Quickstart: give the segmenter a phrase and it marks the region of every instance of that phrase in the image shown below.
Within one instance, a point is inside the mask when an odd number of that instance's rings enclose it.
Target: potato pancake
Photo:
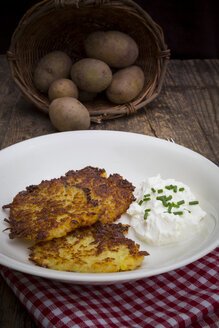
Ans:
[[[70,171],[66,173],[67,182],[71,185],[75,184],[83,188],[88,188],[92,199],[98,202],[98,206],[105,208],[104,215],[99,219],[103,223],[108,223],[113,222],[119,218],[124,213],[125,213],[129,206],[135,199],[133,195],[134,188],[132,184],[128,181],[124,179],[118,174],[112,174],[107,178],[104,170],[99,169],[90,167],[87,167],[78,171]]]
[[[104,223],[109,222],[113,222],[121,216],[128,208],[131,202],[135,199],[133,195],[134,188],[131,183],[124,179],[118,174],[111,175],[107,179],[105,170],[88,166],[78,171],[69,171],[66,175],[56,179],[42,181],[39,185],[28,186],[26,190],[19,193],[15,196],[11,204],[2,207],[10,209],[9,219],[4,219],[10,224],[10,238],[23,238],[33,240],[49,240],[60,237],[77,228],[92,225],[98,220]]]
[[[10,225],[10,232],[9,236],[11,239],[16,238],[23,238],[33,240],[48,240],[66,235],[70,231],[79,227],[93,224],[104,214],[104,208],[97,206],[97,202],[91,199],[89,189],[68,185],[63,178],[49,180],[47,181],[43,181],[38,185],[30,186],[26,188],[26,190],[21,192],[16,195],[11,204],[3,206],[3,208],[9,208],[10,212],[9,219],[5,219]]]
[[[120,223],[116,224],[113,223],[105,224],[98,222],[89,227],[80,228],[73,231],[66,236],[48,241],[44,242],[40,242],[30,248],[31,252],[29,259],[38,265],[47,268],[56,270],[89,273],[102,273],[134,270],[142,264],[144,257],[149,254],[144,251],[139,251],[139,245],[124,236],[124,235],[128,230],[128,226],[125,226]]]

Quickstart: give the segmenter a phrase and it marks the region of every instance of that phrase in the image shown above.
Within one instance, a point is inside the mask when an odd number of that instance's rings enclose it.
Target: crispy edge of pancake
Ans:
[[[10,226],[9,238],[23,238],[33,240],[47,240],[63,236],[69,232],[79,227],[94,224],[100,217],[105,209],[97,207],[98,203],[91,198],[89,189],[78,186],[68,186],[64,178],[61,178],[49,180],[44,180],[38,185],[33,185],[26,188],[26,190],[19,192],[14,198],[12,203],[2,207],[10,209],[9,219],[4,219]],[[64,195],[63,199],[55,199],[61,196],[66,192],[66,188],[70,188],[70,191],[76,191],[73,200],[74,209],[72,206],[72,202],[66,205],[67,197]],[[59,192],[60,188],[64,189],[60,194]],[[77,197],[80,199],[76,202]],[[102,212],[97,212],[101,210]]]
[[[88,178],[97,177],[102,177],[107,178],[107,174],[105,170],[106,169],[96,167],[88,166],[87,166],[83,168],[78,170],[70,170],[64,175],[67,176],[74,176],[77,181],[82,178],[84,181],[84,177],[90,177]]]
[[[139,245],[132,240],[125,237],[124,235],[128,230],[128,226],[120,223],[116,224],[112,223],[104,224],[97,222],[92,226],[78,229],[61,238],[51,240],[51,241],[38,243],[30,248],[29,260],[40,266],[56,270],[76,272],[99,273],[115,272],[133,270],[139,267],[142,263],[145,256],[150,255],[145,251],[139,251]]]
[[[133,192],[135,188],[132,183],[125,179],[119,174],[112,174],[107,178],[105,172],[99,173],[105,170],[88,167],[84,168],[84,169],[77,171],[72,170],[67,172],[65,176],[69,184],[78,183],[81,187],[90,189],[92,198],[98,201],[99,205],[106,208],[104,215],[100,219],[101,223],[114,222],[120,218],[122,214],[126,212],[130,205],[135,199]]]
[[[28,214],[18,208],[25,204],[25,199],[28,203],[28,197],[30,197],[31,193],[37,193],[40,189],[45,187],[45,193],[47,187],[51,184],[59,184],[68,185],[66,176],[61,176],[60,178],[56,178],[49,180],[42,180],[40,184],[27,186],[25,190],[21,191],[14,197],[12,203],[2,206],[3,209],[10,209],[9,218],[4,219],[10,226],[4,230],[10,230],[9,237],[11,239],[18,238],[22,238],[34,240],[48,240],[56,237],[60,237],[73,230],[81,226],[91,225],[99,219],[100,214],[96,213],[98,202],[90,197],[90,190],[75,183],[72,187],[82,191],[86,197],[87,201],[85,208],[80,210],[84,213],[84,217],[88,217],[88,210],[90,210],[90,218],[87,222],[83,220],[79,220],[84,222],[81,224],[79,223],[76,215],[71,218],[68,222],[68,226],[64,227],[58,231],[57,221],[54,218],[49,221],[48,214],[50,213],[44,213],[45,218],[48,224],[47,228],[41,218],[38,222],[39,224],[39,229],[33,227],[33,221],[28,223],[28,219],[22,217]],[[79,182],[86,177],[86,179],[90,179],[93,177],[106,177],[106,171],[97,167],[87,166],[85,168],[71,172],[76,174],[77,178],[77,182]],[[103,215],[105,209],[98,208]],[[87,203],[91,207],[97,207],[92,209],[94,210],[88,208]],[[45,196],[45,201],[50,199]],[[28,218],[31,219],[31,213]],[[50,231],[53,230],[53,233]]]
[[[9,219],[4,219],[10,226],[9,238],[23,238],[37,240],[48,240],[53,238],[60,237],[73,230],[81,226],[93,224],[98,218],[102,223],[113,222],[119,218],[128,208],[131,202],[135,200],[133,193],[134,188],[132,184],[118,174],[111,175],[107,179],[105,169],[88,166],[82,169],[74,171],[72,170],[67,172],[66,175],[57,179],[47,180],[43,180],[40,184],[27,187],[25,191],[22,191],[15,196],[13,202],[10,204],[3,206],[4,209],[9,207],[10,211]],[[82,223],[83,224],[78,223],[76,215],[72,220],[68,221],[68,225],[56,233],[49,233],[48,228],[54,230],[57,223],[55,219],[51,222],[47,228],[41,229],[37,232],[29,225],[25,225],[25,219],[22,224],[22,218],[19,220],[14,217],[13,213],[16,206],[16,200],[23,197],[25,198],[29,194],[39,189],[39,186],[47,185],[54,182],[61,182],[64,184],[74,187],[82,189],[85,193],[88,199],[88,203],[97,207],[90,213],[94,217]],[[87,207],[84,211],[84,216],[88,215]],[[96,213],[99,209],[99,215]]]

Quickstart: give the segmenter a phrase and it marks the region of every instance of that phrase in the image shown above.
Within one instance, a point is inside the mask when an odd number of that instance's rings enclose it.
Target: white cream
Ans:
[[[140,188],[135,190],[136,201],[131,204],[127,212],[130,218],[130,224],[137,236],[142,240],[153,245],[163,245],[175,242],[184,239],[199,228],[201,219],[207,214],[201,209],[200,204],[190,205],[189,202],[198,201],[188,186],[173,179],[168,179],[164,180],[159,176],[149,178],[141,183]],[[172,204],[176,204],[179,208],[169,205],[167,207],[163,205],[168,203]],[[177,189],[167,189],[168,186],[177,186]],[[140,206],[139,204],[148,193],[146,199]],[[164,201],[157,199],[157,197],[163,197]],[[183,201],[185,202],[183,204],[177,203]],[[158,190],[163,190],[159,194]],[[165,196],[168,200],[165,201]],[[154,188],[155,192],[152,191]]]

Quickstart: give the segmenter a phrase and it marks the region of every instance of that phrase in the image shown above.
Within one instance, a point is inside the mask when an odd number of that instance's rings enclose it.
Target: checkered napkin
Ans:
[[[0,271],[5,280],[36,322],[39,327],[54,328],[99,328],[103,327],[122,328],[145,328],[196,327],[209,327],[214,328],[219,327],[219,247],[198,261],[174,271],[148,278],[122,284],[100,286],[76,285],[58,282],[17,272],[1,266]]]

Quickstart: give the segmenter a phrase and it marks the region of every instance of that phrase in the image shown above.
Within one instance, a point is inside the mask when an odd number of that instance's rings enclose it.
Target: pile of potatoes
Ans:
[[[139,50],[135,41],[127,34],[117,31],[97,31],[92,33],[85,39],[84,44],[85,52],[87,57],[80,60],[72,64],[71,58],[65,53],[61,51],[53,51],[44,56],[38,63],[34,72],[33,79],[36,88],[43,93],[47,93],[50,101],[49,114],[52,124],[60,131],[88,129],[90,125],[90,115],[83,103],[91,101],[100,93],[104,92],[109,101],[116,104],[123,104],[129,102],[138,96],[142,90],[144,85],[144,74],[141,68],[134,64],[139,54]]]

